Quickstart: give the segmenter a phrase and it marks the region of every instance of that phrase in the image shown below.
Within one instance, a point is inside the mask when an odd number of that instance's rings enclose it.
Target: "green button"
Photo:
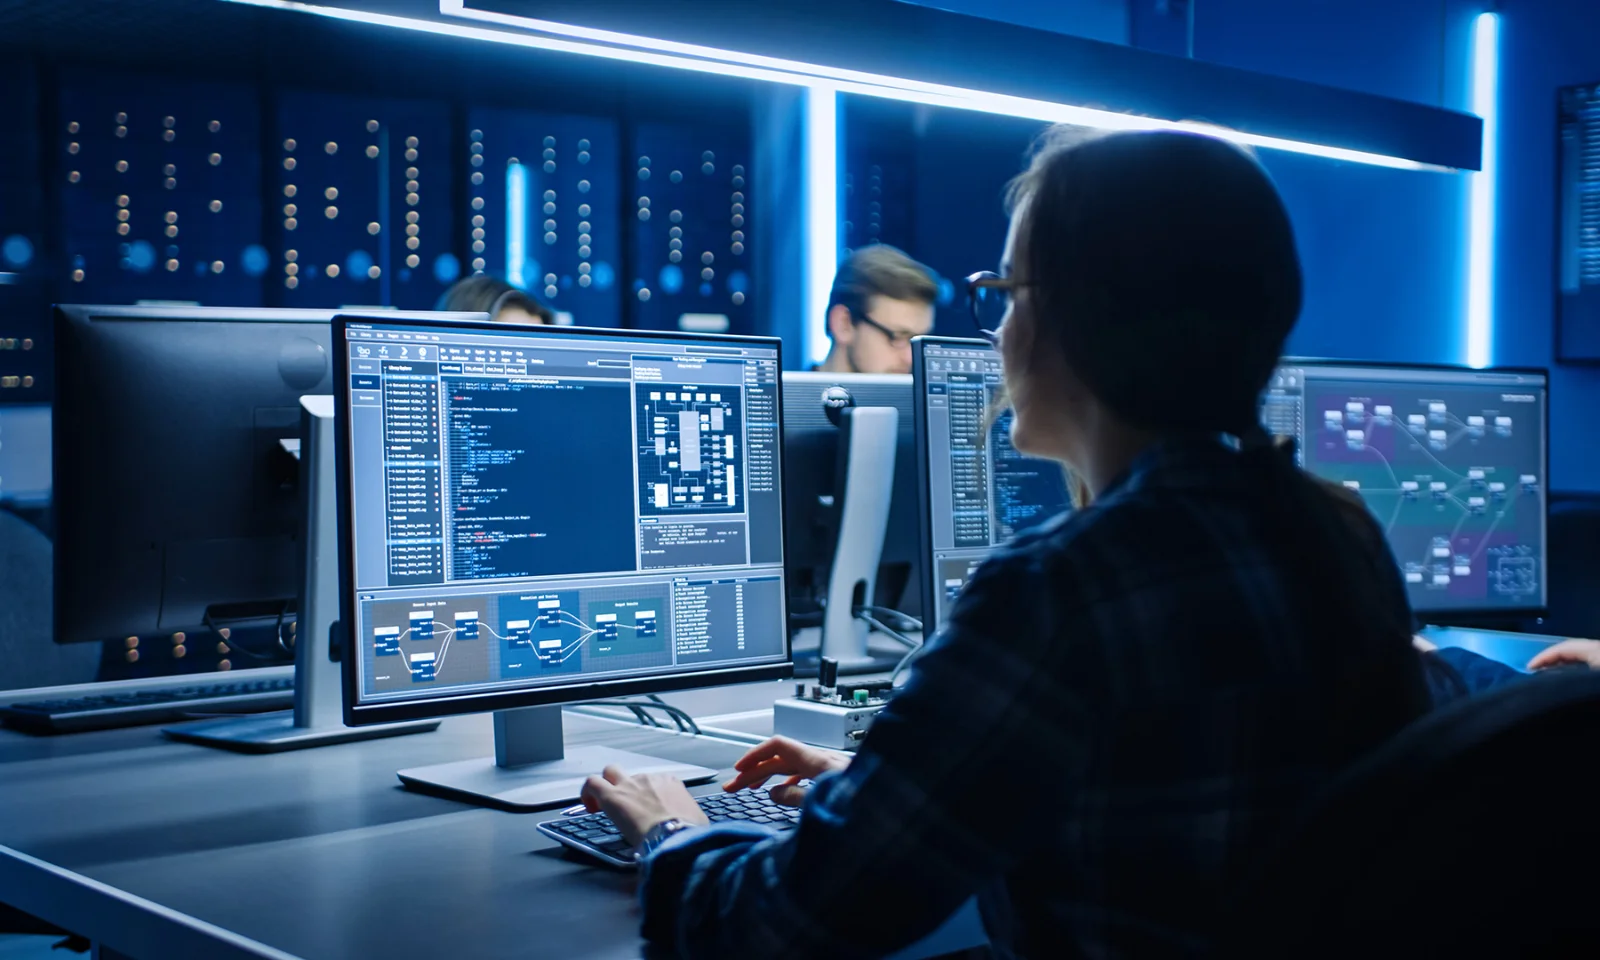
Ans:
[[[859,703],[865,703],[868,699],[868,691],[864,690],[856,690],[854,693],[854,700]]]

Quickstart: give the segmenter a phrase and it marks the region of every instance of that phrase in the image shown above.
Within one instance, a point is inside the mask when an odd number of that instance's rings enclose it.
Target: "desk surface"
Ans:
[[[481,715],[449,719],[434,733],[261,756],[240,755],[168,741],[153,727],[43,738],[0,729],[0,900],[136,957],[453,957],[639,957],[632,874],[604,870],[568,856],[534,829],[548,814],[516,815],[402,790],[393,772],[404,767],[492,754],[490,717]],[[729,771],[744,747],[734,742],[695,738],[568,712],[564,716],[568,744],[600,743]],[[790,684],[761,684],[673,697],[702,715],[751,713],[794,689]]]

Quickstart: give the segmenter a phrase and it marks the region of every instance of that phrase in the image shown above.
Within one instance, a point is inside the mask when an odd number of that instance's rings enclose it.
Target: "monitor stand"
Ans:
[[[267,753],[431,731],[439,726],[438,719],[347,728],[342,722],[341,665],[332,659],[334,618],[339,606],[333,411],[332,396],[301,397],[300,487],[303,522],[300,538],[306,549],[297,623],[295,650],[294,711],[210,719],[167,728],[163,732],[175,740],[249,753]]]
[[[398,777],[407,788],[516,812],[544,809],[576,802],[587,778],[599,774],[607,766],[615,765],[629,774],[658,773],[673,775],[689,783],[704,782],[717,776],[715,770],[600,746],[585,746],[567,750],[564,745],[561,706],[555,705],[494,712],[493,716],[495,756],[399,770]]]
[[[843,504],[829,582],[819,651],[795,654],[796,676],[816,676],[818,657],[830,657],[838,662],[840,674],[857,674],[892,670],[903,655],[875,656],[868,646],[870,627],[853,612],[857,604],[871,604],[892,501],[899,414],[894,407],[852,407],[840,410],[840,462],[844,465]]]

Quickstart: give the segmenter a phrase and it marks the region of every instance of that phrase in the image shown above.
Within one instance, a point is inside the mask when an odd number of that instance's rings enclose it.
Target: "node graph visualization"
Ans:
[[[382,690],[406,689],[419,684],[447,685],[474,682],[491,675],[493,667],[486,641],[493,638],[493,630],[485,618],[491,615],[482,596],[446,599],[382,601],[369,605],[369,639],[372,651],[372,684]]]
[[[669,590],[659,585],[631,585],[575,591],[533,593],[504,598],[498,603],[502,623],[500,676],[505,679],[545,676],[552,674],[644,669],[669,666],[673,661],[668,639],[671,634]]]
[[[683,384],[641,385],[637,391],[639,506],[640,516],[666,516],[709,513],[739,513],[745,510],[738,487],[745,474],[741,412],[743,408],[742,388],[734,384]]]
[[[1493,384],[1360,381],[1319,377],[1308,372],[1298,396],[1284,389],[1269,397],[1268,426],[1280,433],[1288,411],[1299,424],[1301,458],[1306,470],[1358,492],[1383,528],[1417,610],[1542,607],[1544,592],[1545,466],[1543,389]]]

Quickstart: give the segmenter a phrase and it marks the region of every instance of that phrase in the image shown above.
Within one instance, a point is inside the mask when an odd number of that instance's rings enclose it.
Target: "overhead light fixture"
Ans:
[[[843,92],[863,93],[877,97],[1105,129],[1192,129],[1249,146],[1309,154],[1353,162],[1404,169],[1446,169],[1393,156],[1242,132],[1227,128],[1134,115],[828,66],[557,22],[475,9],[462,0],[440,0],[441,14],[548,34],[694,59],[701,62],[748,67],[794,75],[800,83],[804,78],[874,88],[869,91],[837,87]]]
[[[1468,365],[1477,368],[1488,367],[1492,360],[1494,315],[1497,147],[1498,117],[1499,14],[1485,11],[1475,19],[1472,43],[1471,111],[1484,121],[1481,169],[1470,175],[1466,356]]]
[[[501,30],[289,0],[224,0],[233,3],[460,38],[740,78],[808,87],[820,84],[845,93],[1029,119],[1105,129],[1148,130],[1192,130],[1253,147],[1306,154],[1355,163],[1410,170],[1449,169],[1400,157],[1251,133],[1192,122],[1142,116],[755,55],[526,18],[470,10],[456,0],[441,0],[441,11],[459,17],[502,23],[522,30]],[[524,32],[535,29],[553,36]]]
[[[803,354],[813,365],[825,361],[831,345],[827,329],[827,315],[833,280],[839,264],[839,244],[838,175],[841,159],[838,154],[838,98],[834,88],[817,85],[805,91],[804,120],[806,237],[805,237]]]

